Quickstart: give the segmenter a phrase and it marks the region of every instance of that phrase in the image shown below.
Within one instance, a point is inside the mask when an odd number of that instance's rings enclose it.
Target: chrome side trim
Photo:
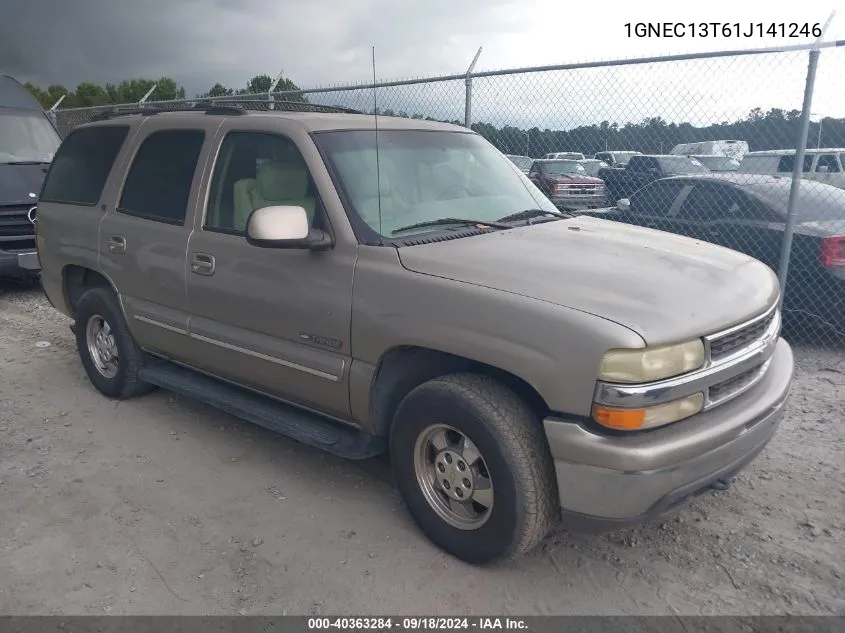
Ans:
[[[179,334],[185,335],[193,339],[204,342],[273,363],[334,382],[338,382],[342,377],[318,370],[252,350],[220,341],[212,338],[197,334],[191,333],[184,329],[160,322],[144,316],[135,315],[135,319],[141,322],[158,327]]]
[[[661,404],[689,396],[702,391],[705,396],[704,411],[736,397],[748,390],[764,376],[766,367],[753,379],[735,392],[715,402],[709,400],[708,392],[710,388],[752,369],[767,363],[773,354],[779,339],[780,325],[780,317],[779,312],[763,336],[752,344],[727,358],[711,363],[706,363],[701,369],[665,380],[641,384],[619,384],[598,382],[594,394],[594,401],[599,404],[616,407],[640,408]],[[746,327],[761,318],[766,318],[772,313],[768,310],[765,315],[738,327]]]
[[[153,319],[143,316],[139,315],[135,315],[134,319],[138,321],[170,331],[176,333],[184,335],[188,335],[187,330],[178,327],[163,323]]]
[[[751,326],[770,317],[778,308],[779,297],[778,300],[767,310],[763,313],[749,320],[721,331],[704,336],[705,340],[714,341]]]
[[[275,357],[245,348],[237,346],[208,337],[196,334],[190,333],[190,338],[202,341],[217,346],[234,351],[270,362],[335,382],[340,380],[339,376],[314,369]]]

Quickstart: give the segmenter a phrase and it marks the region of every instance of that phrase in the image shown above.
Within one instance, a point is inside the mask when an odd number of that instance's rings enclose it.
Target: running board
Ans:
[[[139,379],[157,386],[197,400],[239,418],[284,435],[300,442],[348,459],[366,459],[386,452],[386,438],[370,435],[320,416],[203,375],[165,360],[149,359],[139,372]]]

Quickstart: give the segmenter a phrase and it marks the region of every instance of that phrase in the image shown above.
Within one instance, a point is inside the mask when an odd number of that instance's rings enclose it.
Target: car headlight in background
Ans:
[[[704,345],[700,338],[683,343],[659,347],[635,349],[617,349],[608,351],[602,359],[599,371],[599,380],[614,383],[645,383],[665,379],[695,370],[703,366],[705,359]]]

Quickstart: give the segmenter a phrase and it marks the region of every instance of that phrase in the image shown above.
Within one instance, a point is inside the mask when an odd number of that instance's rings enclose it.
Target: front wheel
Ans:
[[[481,564],[519,556],[531,550],[552,530],[559,516],[559,503],[553,463],[540,423],[525,404],[506,387],[486,376],[470,374],[454,374],[431,380],[412,390],[401,403],[396,414],[390,440],[390,451],[399,489],[414,519],[428,538],[447,552],[468,563]]]

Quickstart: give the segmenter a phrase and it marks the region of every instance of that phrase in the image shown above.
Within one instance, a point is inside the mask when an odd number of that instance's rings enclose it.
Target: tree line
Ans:
[[[51,85],[45,88],[29,83],[24,84],[37,99],[45,109],[49,109],[63,97],[58,109],[64,109],[137,103],[155,86],[154,91],[149,95],[148,101],[167,101],[187,98],[186,90],[170,77],[163,77],[156,79],[139,78],[101,85],[89,82],[80,83],[72,91],[60,84]],[[267,93],[272,85],[274,79],[265,73],[251,78],[244,87],[235,89],[216,83],[205,92],[192,97],[201,98],[248,94]],[[277,84],[276,91],[297,91],[301,89],[289,79],[284,78]]]
[[[720,139],[735,139],[748,141],[751,151],[794,148],[800,129],[800,111],[792,110],[755,108],[742,120],[721,122],[704,125],[668,122],[659,116],[646,118],[638,122],[621,123],[606,121],[565,130],[534,127],[529,128],[480,122],[472,124],[472,129],[494,144],[503,153],[538,157],[552,151],[579,151],[588,155],[607,150],[634,150],[646,153],[667,153],[675,144]],[[62,95],[66,95],[58,109],[137,103],[155,85],[149,101],[163,101],[186,98],[186,90],[171,78],[163,77],[157,80],[138,78],[102,86],[91,83],[81,83],[72,91],[61,85],[53,85],[43,88],[30,84],[25,84],[45,108],[51,108]],[[845,119],[827,118],[811,124],[807,147],[845,147]],[[253,76],[242,88],[233,88],[217,83],[193,98],[219,97],[266,93],[272,86],[273,78],[265,74]],[[379,109],[379,115],[431,120],[441,120],[419,113]],[[282,78],[274,90],[295,93],[301,89],[288,78]],[[292,94],[286,100],[308,102],[306,95]],[[456,120],[444,122],[462,124]]]

